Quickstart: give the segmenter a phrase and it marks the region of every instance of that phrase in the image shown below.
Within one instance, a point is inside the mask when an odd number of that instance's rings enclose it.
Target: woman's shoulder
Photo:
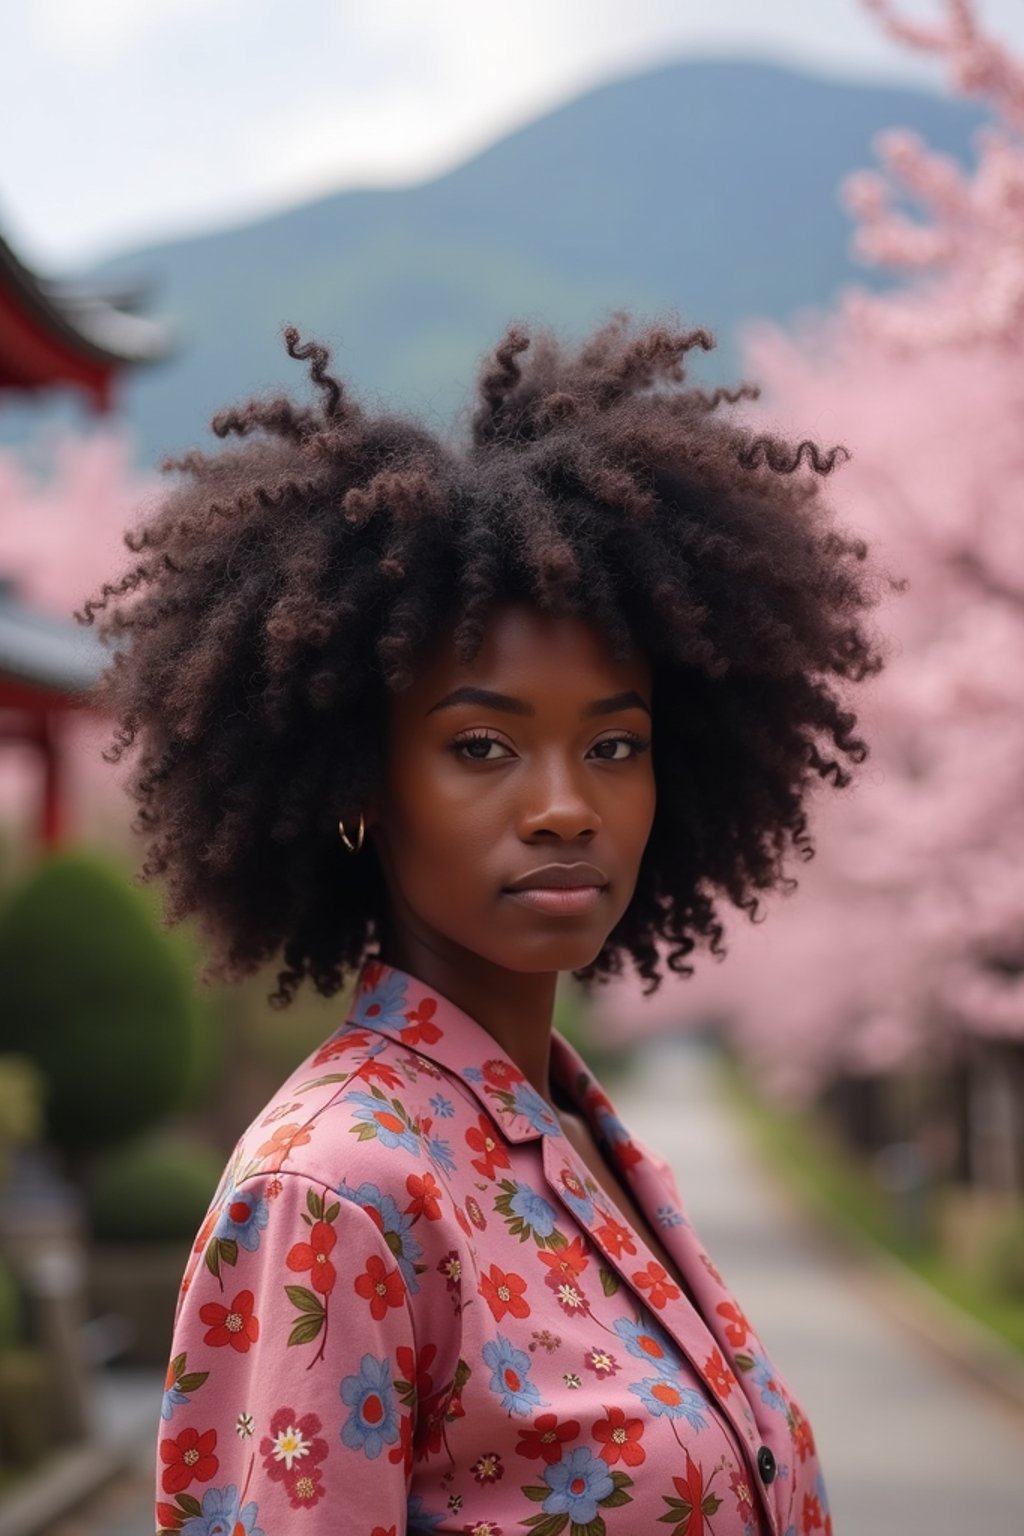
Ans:
[[[463,1120],[472,1116],[468,1095],[458,1080],[400,1042],[347,1021],[296,1067],[241,1135],[225,1174],[235,1187],[253,1180],[269,1182],[295,1176],[344,1194],[369,1182],[391,1193],[405,1192],[410,1176],[421,1178],[427,1170],[444,1177],[455,1173],[459,1162],[453,1148],[453,1132],[461,1137]]]

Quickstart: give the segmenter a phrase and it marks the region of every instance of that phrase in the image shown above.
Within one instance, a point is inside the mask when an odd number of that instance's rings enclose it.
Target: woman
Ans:
[[[110,758],[142,745],[131,785],[148,845],[144,876],[165,875],[169,919],[199,913],[212,951],[208,974],[233,979],[282,954],[274,1003],[284,1009],[305,977],[326,997],[359,970],[348,1015],[241,1136],[183,1279],[159,1442],[157,1527],[191,1536],[433,1532],[591,1536],[669,1529],[675,1536],[806,1533],[830,1528],[811,1430],[687,1220],[668,1166],[625,1128],[580,1055],[551,1027],[556,978],[567,970],[589,986],[633,965],[650,991],[703,941],[722,953],[721,896],[755,916],[760,893],[784,883],[784,855],[811,852],[804,804],[814,782],[843,786],[866,750],[838,688],[881,665],[864,617],[876,596],[863,545],[834,529],[816,489],[839,455],[758,435],[719,408],[753,391],[706,395],[685,383],[686,353],[711,337],[615,321],[575,350],[510,329],[484,373],[469,446],[460,452],[411,422],[362,410],[326,370],[326,350],[285,333],[291,357],[309,360],[320,408],[260,400],[215,419],[215,432],[249,437],[240,448],[177,462],[185,477],[128,543],[139,562],[83,611],[121,644],[106,681],[120,727]]]

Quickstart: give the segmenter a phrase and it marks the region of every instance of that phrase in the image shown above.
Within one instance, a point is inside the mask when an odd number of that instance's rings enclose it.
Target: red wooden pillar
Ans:
[[[51,850],[62,838],[65,831],[65,817],[62,797],[63,781],[63,768],[60,737],[55,716],[52,711],[47,711],[39,719],[39,743],[43,761],[43,777],[39,829],[40,843],[45,850]]]

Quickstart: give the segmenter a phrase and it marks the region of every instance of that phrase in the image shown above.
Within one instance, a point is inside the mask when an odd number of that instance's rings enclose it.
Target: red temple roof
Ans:
[[[85,390],[99,410],[110,409],[114,377],[125,368],[161,360],[171,348],[166,326],[132,312],[140,296],[133,292],[106,290],[98,283],[80,285],[43,279],[24,266],[6,242],[0,237],[0,390],[33,391],[71,384]]]

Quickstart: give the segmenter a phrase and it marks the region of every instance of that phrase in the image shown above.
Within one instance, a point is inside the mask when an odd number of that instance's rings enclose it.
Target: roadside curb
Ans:
[[[36,1536],[48,1526],[83,1503],[130,1466],[138,1455],[139,1445],[134,1439],[113,1443],[103,1439],[91,1439],[51,1455],[16,1488],[0,1501],[0,1536]]]
[[[775,1189],[807,1231],[855,1265],[849,1275],[876,1306],[932,1352],[1001,1402],[1002,1406],[1024,1421],[1024,1361],[996,1334],[945,1297],[787,1170],[779,1159],[766,1154],[754,1127],[733,1107],[732,1118]]]

